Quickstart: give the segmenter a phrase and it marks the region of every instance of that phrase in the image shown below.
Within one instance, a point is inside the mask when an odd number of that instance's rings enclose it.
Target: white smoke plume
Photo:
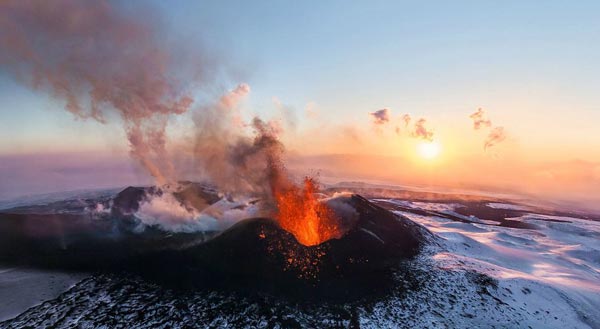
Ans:
[[[137,230],[143,230],[147,226],[157,227],[165,231],[191,233],[192,232],[211,232],[223,231],[242,219],[258,216],[261,212],[260,206],[255,202],[250,203],[248,199],[236,202],[228,200],[224,198],[217,202],[201,210],[188,207],[175,198],[171,190],[166,193],[162,193],[157,195],[146,196],[149,198],[141,203],[139,209],[134,216],[140,220],[140,225]]]
[[[210,230],[216,226],[217,221],[213,219],[199,221],[194,219],[199,215],[195,210],[186,208],[170,193],[162,193],[161,195],[152,197],[146,201],[141,203],[139,209],[135,215],[144,225],[151,226],[157,226],[164,230],[176,232],[183,232],[206,231]]]

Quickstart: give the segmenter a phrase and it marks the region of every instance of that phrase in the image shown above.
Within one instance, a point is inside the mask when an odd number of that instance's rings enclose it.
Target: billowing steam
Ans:
[[[159,37],[157,30],[146,23],[150,21],[146,15],[128,16],[119,11],[106,1],[75,1],[63,0],[49,1],[8,0],[0,2],[0,66],[18,80],[34,89],[47,91],[57,98],[65,102],[65,109],[80,118],[91,118],[103,123],[115,112],[122,120],[130,146],[131,155],[138,160],[160,184],[173,180],[173,167],[167,155],[165,129],[169,115],[178,115],[187,111],[193,102],[187,89],[203,75],[195,70],[178,71],[173,64],[177,59],[171,56],[172,52]],[[192,66],[202,71],[202,65]]]
[[[185,207],[170,193],[163,193],[160,195],[154,196],[147,201],[140,204],[140,208],[136,213],[136,217],[141,220],[141,224],[152,226],[157,226],[165,230],[177,232],[193,232],[199,230],[209,230],[216,225],[216,219],[202,220],[195,220],[199,213],[193,209],[189,209]],[[141,229],[145,226],[140,226],[139,229]]]
[[[382,125],[388,123],[390,120],[390,116],[391,116],[389,108],[385,108],[380,110],[370,113],[373,119],[373,123],[376,125]]]
[[[472,113],[469,117],[473,120],[473,126],[474,130],[478,130],[481,128],[491,128],[484,142],[484,150],[487,150],[491,147],[505,140],[507,136],[505,131],[503,127],[498,126],[492,127],[492,121],[487,117],[486,113],[482,108],[478,108],[476,112]]]
[[[225,198],[201,210],[196,209],[185,205],[175,198],[174,194],[170,193],[163,193],[155,195],[150,195],[147,200],[141,203],[139,209],[134,215],[140,220],[140,224],[136,230],[143,230],[147,226],[154,226],[166,231],[177,232],[222,231],[240,220],[258,215],[261,210],[257,204],[253,203],[248,203],[247,199],[239,201],[232,201]]]

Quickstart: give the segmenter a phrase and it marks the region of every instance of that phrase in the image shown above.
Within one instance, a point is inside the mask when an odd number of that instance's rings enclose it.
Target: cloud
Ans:
[[[503,127],[497,126],[492,127],[492,121],[487,117],[486,113],[482,108],[478,108],[476,112],[472,113],[469,117],[473,120],[473,126],[474,130],[479,130],[482,128],[491,128],[484,142],[484,151],[486,151],[490,148],[505,140],[507,136],[506,132]]]
[[[411,119],[411,116],[408,114],[404,114],[402,115],[401,115],[399,120],[400,120],[403,125],[404,128],[407,128],[410,123]],[[395,130],[396,134],[400,135],[402,129],[400,125],[395,126]]]
[[[314,119],[318,117],[319,116],[319,112],[317,106],[317,105],[315,102],[311,101],[306,104],[305,109],[306,116],[310,119]]]
[[[233,109],[237,108],[240,102],[249,94],[251,89],[249,85],[245,83],[241,83],[234,89],[220,98],[220,102],[223,109]]]
[[[485,141],[484,146],[484,150],[486,150],[495,145],[505,140],[507,136],[505,131],[503,127],[494,127],[489,133]]]
[[[346,139],[355,143],[361,144],[362,143],[361,134],[356,127],[350,126],[345,126],[341,128],[341,132],[342,138],[346,140]]]
[[[272,101],[279,113],[280,117],[280,121],[285,125],[288,130],[295,131],[297,124],[297,119],[296,115],[295,110],[292,106],[282,103],[278,97],[272,96]]]
[[[390,119],[391,114],[389,109],[385,108],[371,113],[370,114],[373,118],[373,123],[376,125],[382,125],[387,123],[391,120]]]
[[[482,108],[478,108],[476,112],[475,112],[469,116],[473,121],[473,126],[475,130],[477,130],[483,127],[491,127],[492,123],[488,118],[486,118],[485,112]]]
[[[411,120],[411,116],[408,114],[403,114],[400,119],[404,122],[404,127],[408,127],[409,124]]]
[[[414,128],[411,134],[412,137],[419,138],[429,141],[433,141],[433,132],[429,130],[425,127],[426,121],[427,120],[423,118],[419,118],[415,123]]]

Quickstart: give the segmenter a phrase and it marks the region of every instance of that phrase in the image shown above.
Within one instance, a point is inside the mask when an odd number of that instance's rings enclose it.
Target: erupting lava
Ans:
[[[305,177],[303,189],[295,185],[291,185],[284,189],[274,189],[274,195],[278,208],[278,212],[276,218],[282,228],[293,234],[299,243],[308,246],[314,246],[333,238],[339,238],[345,233],[340,224],[339,219],[327,205],[320,202],[314,194],[317,190],[318,185],[315,180],[309,177]]]

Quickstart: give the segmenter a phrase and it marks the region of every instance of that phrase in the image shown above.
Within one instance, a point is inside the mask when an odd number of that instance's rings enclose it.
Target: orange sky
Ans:
[[[160,56],[146,58],[151,65],[123,52],[112,43],[124,36],[111,19],[96,27],[75,19],[89,29],[64,28],[65,35],[44,35],[50,39],[30,44],[42,54],[52,50],[55,58],[40,56],[50,68],[60,60],[73,64],[62,45],[76,45],[84,32],[104,42],[103,57],[84,51],[79,66],[64,72],[71,73],[74,90],[84,105],[90,96],[84,76],[94,76],[114,88],[116,75],[120,94],[145,90],[146,100],[158,101],[181,90],[165,90],[158,97],[152,88],[137,88],[131,76],[159,77],[161,82],[172,82],[198,70],[215,74],[202,81],[182,82],[183,91],[194,99],[187,114],[171,113],[166,130],[170,155],[182,159],[193,143],[193,114],[245,81],[252,89],[239,108],[246,122],[256,115],[280,121],[291,166],[303,172],[320,170],[330,176],[386,179],[391,182],[440,186],[479,187],[522,192],[554,200],[570,199],[600,205],[600,134],[596,126],[600,120],[600,97],[598,93],[598,33],[597,4],[557,2],[547,6],[517,2],[503,6],[490,3],[441,5],[445,10],[432,10],[423,5],[391,2],[377,6],[343,3],[305,4],[292,9],[282,5],[247,3],[235,8],[191,2],[177,5],[157,4],[160,23],[141,20],[126,7],[110,7],[125,29],[133,22],[151,33],[147,49],[160,49]],[[48,155],[51,159],[39,167],[65,166],[58,154],[96,154],[122,161],[131,146],[121,120],[129,118],[129,109],[114,110],[115,100],[103,99],[106,124],[84,118],[89,109],[82,107],[78,117],[64,110],[67,97],[60,97],[61,89],[30,88],[19,75],[9,73],[20,65],[2,65],[0,73],[0,157]],[[426,119],[425,127],[440,150],[437,156],[427,159],[417,151],[423,140],[414,137],[416,119]],[[475,131],[470,115],[479,108],[484,108],[492,124]],[[507,138],[484,151],[486,136],[501,126]],[[374,126],[371,113],[388,108],[389,118]],[[43,26],[21,30],[40,36],[49,30]],[[190,64],[186,55],[195,54],[198,49],[203,61]],[[408,127],[401,126],[400,116],[409,113],[413,119]],[[18,25],[27,22],[7,15],[4,20]],[[22,57],[5,47],[0,55]],[[152,110],[141,106],[142,114],[152,119]],[[4,163],[3,180],[13,174]],[[60,23],[67,20],[32,20],[37,23],[50,22]],[[93,160],[77,165],[93,169]],[[26,44],[33,38],[18,34]],[[143,6],[129,8],[152,11]],[[400,135],[394,131],[400,124]]]

